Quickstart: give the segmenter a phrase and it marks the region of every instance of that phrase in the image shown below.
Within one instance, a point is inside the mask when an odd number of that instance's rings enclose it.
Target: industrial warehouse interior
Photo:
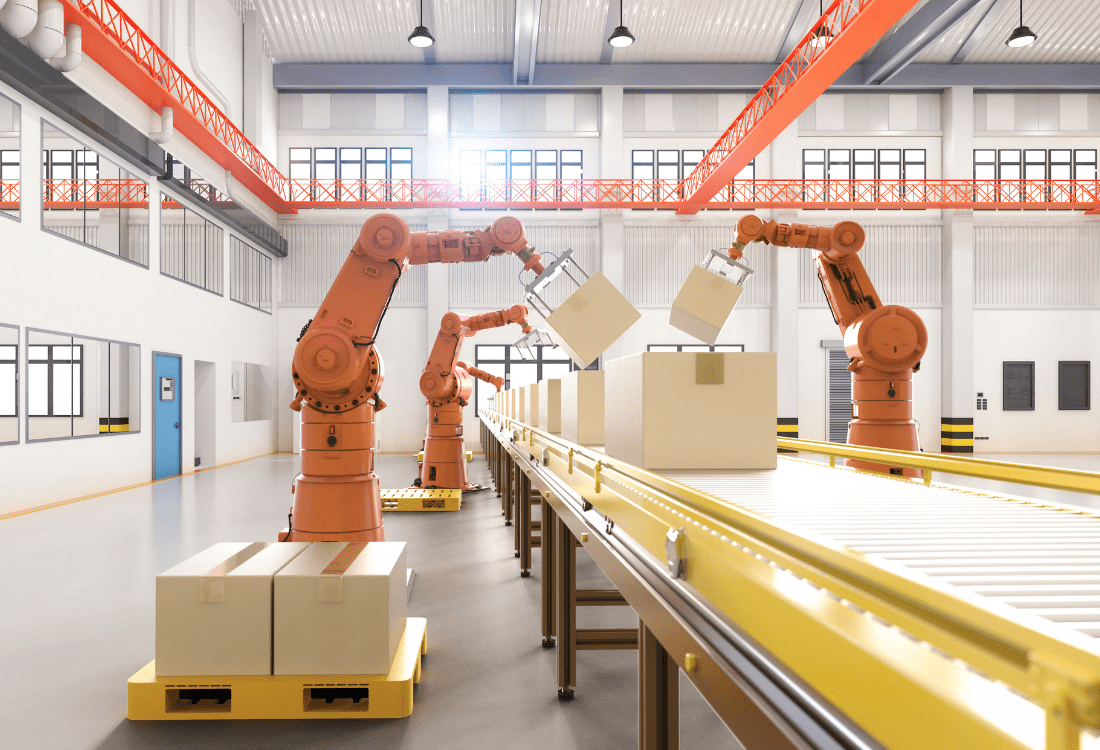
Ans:
[[[21,750],[185,748],[478,748],[816,750],[1100,750],[1100,422],[1090,405],[1100,354],[1100,5],[1084,0],[0,0],[0,747]]]

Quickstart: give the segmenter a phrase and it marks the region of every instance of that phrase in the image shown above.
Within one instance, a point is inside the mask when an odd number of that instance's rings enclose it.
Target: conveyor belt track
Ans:
[[[1094,638],[1100,638],[1100,516],[1091,512],[1009,499],[941,486],[931,486],[831,468],[806,461],[781,457],[781,472],[706,472],[664,471],[661,475],[757,514],[817,534],[866,555],[889,561],[932,579],[999,602]]]

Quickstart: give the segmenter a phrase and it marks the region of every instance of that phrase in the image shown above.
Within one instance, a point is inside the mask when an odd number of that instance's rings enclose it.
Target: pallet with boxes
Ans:
[[[414,684],[420,680],[420,660],[426,649],[426,620],[407,617],[406,544],[392,542],[219,543],[157,576],[156,658],[128,680],[127,717],[136,720],[254,719],[259,718],[400,718],[412,714]]]

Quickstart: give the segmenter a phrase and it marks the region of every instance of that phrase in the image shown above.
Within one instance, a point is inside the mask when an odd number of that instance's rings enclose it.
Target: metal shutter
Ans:
[[[849,358],[844,349],[838,348],[827,349],[828,361],[827,399],[828,407],[828,442],[847,443],[848,424],[851,418],[851,403],[852,397],[851,374],[848,370]]]

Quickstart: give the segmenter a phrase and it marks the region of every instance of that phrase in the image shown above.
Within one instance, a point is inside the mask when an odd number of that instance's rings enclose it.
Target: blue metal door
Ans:
[[[180,358],[175,356],[155,354],[155,380],[154,384],[155,414],[154,448],[155,454],[155,479],[179,475],[181,471],[181,431],[180,384],[181,363]]]

